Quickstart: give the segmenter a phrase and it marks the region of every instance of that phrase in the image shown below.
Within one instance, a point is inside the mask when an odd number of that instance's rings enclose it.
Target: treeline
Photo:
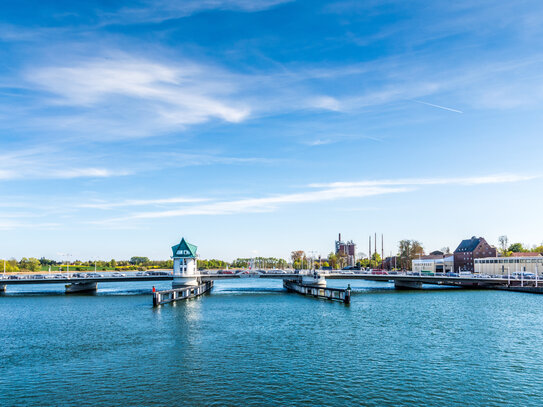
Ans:
[[[116,270],[120,271],[127,270],[140,270],[169,268],[173,268],[173,260],[151,260],[146,257],[140,257],[136,256],[128,260],[119,260],[111,259],[110,261],[96,260],[89,260],[85,261],[77,260],[69,263],[70,271],[76,271],[99,270]],[[67,271],[67,263],[45,258],[43,257],[39,259],[31,257],[29,258],[23,257],[19,262],[15,259],[5,260],[0,260],[0,271],[3,271],[5,265],[6,272],[17,272],[22,271],[26,272],[51,271]]]
[[[238,258],[229,264],[231,268],[248,268],[252,261],[255,268],[261,268],[270,269],[274,268],[281,269],[288,267],[288,264],[286,260],[280,258],[270,257],[257,257],[253,259],[247,258]]]
[[[136,270],[161,269],[173,269],[173,260],[150,260],[149,258],[141,256],[134,256],[127,260],[118,260],[112,259],[108,261],[100,260],[86,260],[88,261],[76,260],[69,263],[69,271],[87,271],[96,269],[100,271],[109,270],[125,271]],[[32,272],[47,271],[58,272],[67,270],[67,263],[45,258],[43,257],[39,259],[31,257],[29,258],[24,257],[19,261],[13,258],[5,261],[5,268],[6,272]],[[230,263],[222,260],[214,259],[198,259],[197,263],[198,269],[204,270],[211,269],[242,268],[247,268],[253,259],[239,258]],[[288,263],[284,259],[259,257],[254,259],[254,266],[260,268],[284,268],[288,267]],[[3,272],[4,260],[0,259],[0,272]]]
[[[500,246],[500,253],[504,256],[510,256],[514,253],[524,252],[529,253],[529,252],[538,253],[543,253],[543,245],[535,246],[531,248],[524,247],[523,243],[517,243],[509,244],[507,236],[503,235],[498,238]]]

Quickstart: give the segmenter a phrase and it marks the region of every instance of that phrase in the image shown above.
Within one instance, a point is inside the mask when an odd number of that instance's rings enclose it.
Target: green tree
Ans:
[[[331,253],[328,255],[328,259],[329,267],[331,267],[333,269],[337,269],[338,265],[338,260],[337,256],[333,253]]]
[[[150,262],[149,258],[148,257],[134,256],[130,258],[130,263],[135,265],[146,264]]]
[[[18,262],[14,259],[13,259],[8,260],[0,260],[0,271],[3,272],[4,268],[4,261],[5,261],[5,271],[9,273],[15,273],[20,271],[18,266]]]
[[[381,266],[382,262],[382,261],[381,257],[379,253],[374,253],[372,256],[371,263],[371,267],[376,268]]]
[[[40,262],[38,259],[34,258],[27,258],[23,257],[19,263],[19,267],[20,269],[34,272],[40,270]]]
[[[111,259],[109,263],[109,266],[113,269],[115,269],[117,265],[117,263],[115,259]]]
[[[412,260],[416,258],[420,255],[424,255],[424,251],[421,243],[415,240],[404,239],[399,242],[399,255],[401,267],[410,271],[412,267]]]
[[[523,246],[521,243],[514,243],[509,246],[508,251],[515,252],[525,252],[527,251]]]
[[[501,235],[503,236],[499,236],[498,240],[500,245],[501,253],[504,255],[507,250],[508,244],[508,237],[505,235]]]

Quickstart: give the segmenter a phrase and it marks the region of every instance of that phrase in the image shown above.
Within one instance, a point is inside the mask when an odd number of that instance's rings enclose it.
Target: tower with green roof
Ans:
[[[173,268],[173,286],[174,288],[183,286],[198,285],[198,281],[199,277],[197,269],[197,246],[188,243],[183,237],[178,245],[172,246],[172,250],[173,254],[172,257],[174,261]]]

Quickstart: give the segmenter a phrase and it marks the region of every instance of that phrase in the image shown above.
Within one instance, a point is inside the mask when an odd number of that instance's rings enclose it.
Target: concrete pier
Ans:
[[[496,289],[508,291],[523,292],[528,293],[539,294],[543,294],[543,287],[527,286],[505,286],[501,287],[496,287]]]
[[[403,290],[422,289],[422,282],[418,281],[408,281],[396,280],[395,279],[394,284],[395,289]]]
[[[213,281],[208,281],[204,283],[197,286],[188,286],[181,288],[176,288],[171,290],[157,291],[153,293],[153,306],[157,306],[179,300],[182,300],[196,297],[201,295],[209,291],[213,286]]]
[[[73,293],[92,292],[97,291],[97,283],[95,282],[78,282],[74,283],[65,285],[66,291],[64,292],[69,293]]]
[[[304,295],[308,295],[319,298],[343,302],[346,304],[350,304],[351,290],[349,285],[347,289],[331,288],[315,285],[307,285],[302,282],[304,281],[296,280],[284,280],[283,285],[288,291],[295,292]]]

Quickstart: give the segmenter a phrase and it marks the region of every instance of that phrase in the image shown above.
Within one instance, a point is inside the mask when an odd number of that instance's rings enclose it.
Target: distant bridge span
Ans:
[[[328,280],[365,280],[372,281],[393,282],[396,288],[419,289],[424,284],[463,287],[467,288],[510,289],[521,289],[517,291],[543,292],[540,282],[536,279],[502,278],[477,278],[469,276],[462,276],[456,277],[450,276],[410,275],[402,274],[394,275],[372,274],[359,274],[327,273],[321,275]],[[96,290],[97,283],[125,282],[139,282],[172,281],[173,275],[162,275],[140,276],[133,275],[123,276],[111,276],[105,275],[101,276],[85,277],[64,276],[60,278],[54,278],[47,276],[43,278],[32,278],[31,275],[4,276],[0,275],[0,291],[4,291],[7,285],[54,284],[68,284],[67,291],[71,291],[69,287],[74,291],[83,291]],[[262,273],[249,277],[239,274],[203,274],[198,277],[203,281],[210,281],[245,278],[250,279],[256,278],[290,280],[301,278],[302,274],[291,273],[287,274],[276,274]]]

